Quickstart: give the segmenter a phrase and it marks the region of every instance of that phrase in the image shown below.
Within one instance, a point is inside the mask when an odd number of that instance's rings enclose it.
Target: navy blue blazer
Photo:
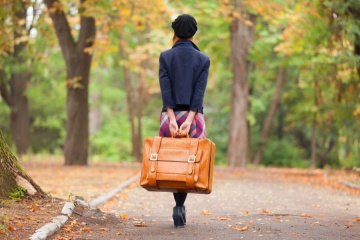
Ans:
[[[203,104],[203,100],[207,83],[210,64],[210,60],[208,56],[200,52],[197,46],[191,40],[179,40],[172,48],[161,53],[159,59],[160,63],[159,72],[159,79],[163,104],[163,111],[166,111],[167,107],[173,109],[178,105],[189,105],[189,110],[197,112],[202,112]]]

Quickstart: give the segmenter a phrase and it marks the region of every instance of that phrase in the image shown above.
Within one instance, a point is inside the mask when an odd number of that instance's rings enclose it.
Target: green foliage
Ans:
[[[13,190],[13,191],[9,193],[9,198],[13,200],[18,201],[25,197],[26,195],[27,190],[24,188],[20,186],[17,186],[17,188]]]
[[[265,147],[262,160],[262,164],[266,166],[294,167],[299,168],[306,168],[310,166],[310,160],[304,160],[304,154],[303,150],[297,147],[293,144],[287,139],[280,140],[276,139],[269,139]]]
[[[90,152],[94,160],[119,161],[127,161],[131,160],[130,153],[131,153],[130,130],[128,119],[126,115],[117,115],[117,117],[114,117],[105,124],[95,135],[91,137],[90,141],[91,145]]]

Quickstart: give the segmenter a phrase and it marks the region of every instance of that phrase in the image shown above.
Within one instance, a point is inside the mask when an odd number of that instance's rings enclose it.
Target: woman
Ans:
[[[205,138],[205,122],[203,112],[203,100],[206,87],[210,63],[209,57],[202,53],[192,41],[193,36],[197,30],[197,22],[193,16],[186,14],[182,14],[176,18],[172,25],[174,32],[172,48],[161,53],[160,58],[159,79],[162,97],[163,105],[160,121],[159,137],[170,137],[176,133],[188,133],[191,138]],[[186,224],[185,209],[184,204],[188,193],[173,193],[176,205],[173,209],[174,226],[178,227],[182,227]]]

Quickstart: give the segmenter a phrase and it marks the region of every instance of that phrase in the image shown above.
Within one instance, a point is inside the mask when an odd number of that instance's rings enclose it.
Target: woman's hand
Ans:
[[[169,108],[167,108],[167,111],[170,122],[169,127],[170,132],[173,134],[179,130],[179,129],[173,109]]]
[[[172,119],[174,120],[170,120],[169,128],[171,133],[173,134],[179,130],[178,123],[177,125],[176,119]]]
[[[186,119],[180,127],[180,129],[179,127],[180,132],[185,133],[189,133],[191,125],[195,116],[196,112],[192,111],[189,111],[189,113]]]
[[[192,122],[193,121],[189,121],[185,120],[187,121],[183,122],[179,129],[180,132],[183,133],[189,133]]]

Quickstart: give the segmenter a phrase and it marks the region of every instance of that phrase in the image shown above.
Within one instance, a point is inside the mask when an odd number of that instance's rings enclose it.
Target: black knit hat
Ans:
[[[176,18],[174,22],[172,22],[172,27],[175,33],[175,35],[181,39],[188,39],[194,36],[197,30],[197,23],[194,17],[188,14],[182,14]]]

